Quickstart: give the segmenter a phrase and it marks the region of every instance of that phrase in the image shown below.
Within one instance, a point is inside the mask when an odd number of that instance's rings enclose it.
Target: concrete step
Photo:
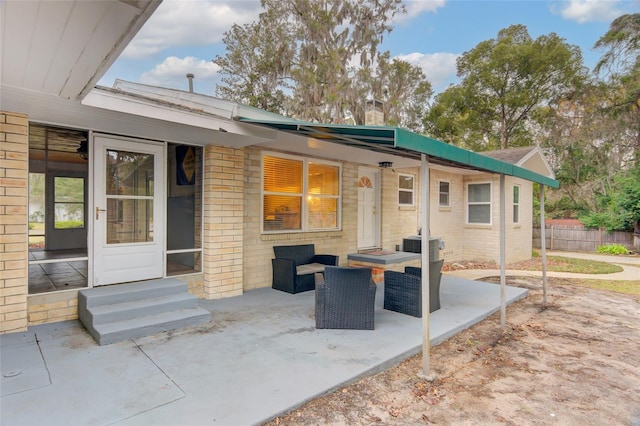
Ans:
[[[78,298],[79,305],[89,307],[126,302],[171,294],[181,293],[187,291],[187,284],[175,278],[169,278],[106,286],[92,288],[79,291]]]
[[[198,299],[189,293],[186,283],[176,279],[154,280],[81,290],[78,295],[78,315],[81,322],[98,343],[102,345],[133,338],[137,338],[156,333],[204,323],[210,321],[210,312],[198,307]]]
[[[93,325],[102,324],[115,321],[127,320],[174,310],[194,308],[198,307],[198,302],[197,298],[187,292],[182,293],[170,294],[164,296],[106,305],[91,307],[88,311],[91,318],[90,320]]]
[[[95,325],[90,333],[100,345],[104,345],[114,343],[125,340],[139,338],[159,333],[202,324],[207,323],[210,319],[210,312],[201,308],[190,308],[188,309],[182,309],[165,312],[159,314]]]

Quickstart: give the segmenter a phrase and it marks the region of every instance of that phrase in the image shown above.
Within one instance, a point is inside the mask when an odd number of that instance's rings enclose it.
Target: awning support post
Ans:
[[[506,226],[505,221],[506,215],[505,208],[506,210],[505,193],[505,175],[501,173],[500,178],[500,311],[501,313],[500,318],[501,328],[505,330],[506,324],[506,268],[505,264],[506,258],[505,252],[506,248]]]
[[[422,371],[418,373],[418,377],[430,381],[435,380],[435,375],[430,372],[430,314],[429,285],[429,258],[430,260],[429,245],[430,230],[429,227],[430,217],[429,210],[430,206],[429,199],[429,164],[426,154],[421,154],[421,173],[420,194],[421,216],[421,260],[422,312],[423,343],[422,352]]]
[[[540,203],[540,216],[541,238],[541,251],[542,271],[543,293],[543,307],[546,307],[547,303],[547,269],[546,246],[546,234],[545,211],[545,198],[544,194],[545,186],[540,183],[539,205]]]

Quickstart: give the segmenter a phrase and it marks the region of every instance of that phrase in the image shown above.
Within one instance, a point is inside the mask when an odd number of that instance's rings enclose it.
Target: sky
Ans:
[[[532,38],[555,33],[569,44],[579,46],[582,52],[585,66],[592,69],[604,52],[593,49],[593,45],[608,29],[612,21],[621,15],[640,12],[640,0],[403,0],[408,12],[393,19],[393,31],[385,36],[380,51],[390,51],[392,59],[397,57],[421,67],[437,94],[456,81],[456,58],[477,46],[480,42],[496,38],[500,30],[517,23],[526,26]],[[259,0],[164,0],[124,51],[99,82],[103,86],[112,86],[115,79],[188,90],[187,73],[194,73],[194,91],[215,96],[215,87],[220,78],[218,66],[211,61],[217,56],[226,54],[222,36],[234,23],[241,25],[255,21],[262,10]]]

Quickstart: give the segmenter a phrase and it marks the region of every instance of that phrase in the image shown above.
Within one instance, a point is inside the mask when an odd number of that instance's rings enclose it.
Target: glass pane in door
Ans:
[[[150,154],[113,150],[108,149],[106,153],[106,176],[107,236],[106,240],[107,244],[120,244],[152,242],[154,240],[153,225],[154,165],[154,155]]]
[[[112,150],[107,150],[106,166],[106,191],[107,195],[139,196],[153,196],[154,188],[153,184],[154,158],[153,154],[138,153]]]
[[[153,200],[139,199],[112,199],[107,202],[108,207],[107,222],[107,244],[117,244],[151,242],[154,240],[153,235]]]

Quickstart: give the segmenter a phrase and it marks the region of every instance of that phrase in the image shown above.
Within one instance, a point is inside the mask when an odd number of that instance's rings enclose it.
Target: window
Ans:
[[[68,177],[64,177],[54,176],[54,229],[84,228],[84,213],[85,209],[84,202],[84,178]]]
[[[514,185],[513,188],[513,223],[515,224],[519,223],[519,191],[520,187],[518,185]]]
[[[201,147],[168,143],[167,148],[167,198],[166,245],[167,249],[166,260],[166,276],[183,275],[202,272],[202,222],[203,200],[203,148]],[[118,218],[122,218],[122,202],[115,210]]]
[[[472,224],[491,224],[491,183],[479,183],[471,184],[467,184],[467,223]]]
[[[402,174],[398,174],[398,186],[399,190],[398,195],[398,202],[400,206],[414,206],[414,176],[410,175]]]
[[[449,207],[450,205],[450,183],[446,181],[439,181],[439,206],[442,207]]]
[[[339,229],[340,225],[339,221],[341,204],[340,200],[341,180],[341,167],[335,164],[291,156],[263,155],[263,192],[262,223],[263,231],[303,231],[333,229]]]

